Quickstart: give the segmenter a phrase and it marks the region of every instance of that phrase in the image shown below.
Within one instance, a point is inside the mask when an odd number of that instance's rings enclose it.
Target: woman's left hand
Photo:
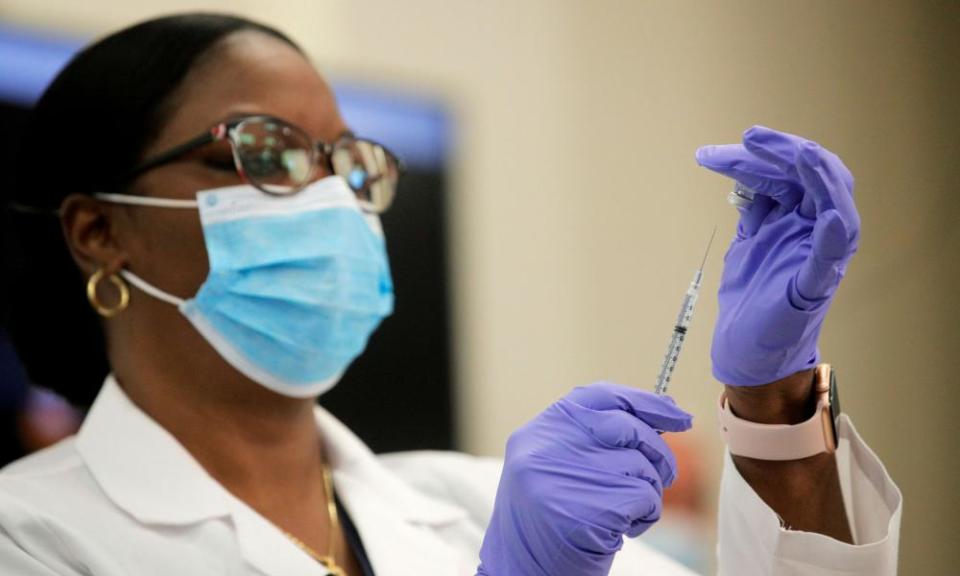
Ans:
[[[755,125],[744,133],[742,144],[706,146],[697,150],[697,161],[704,167],[734,179],[757,193],[752,205],[742,210],[737,233],[727,253],[719,293],[719,312],[712,345],[713,374],[719,381],[731,386],[756,386],[771,383],[815,366],[819,355],[817,343],[822,324],[848,263],[857,249],[860,233],[860,219],[853,200],[854,179],[837,155],[804,138]]]

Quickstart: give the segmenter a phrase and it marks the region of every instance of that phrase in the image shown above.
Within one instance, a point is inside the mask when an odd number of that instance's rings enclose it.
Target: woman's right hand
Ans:
[[[577,574],[582,575],[607,575],[624,536],[637,537],[660,518],[663,487],[669,487],[676,477],[675,457],[657,431],[681,432],[690,428],[693,417],[676,406],[672,398],[610,383],[598,383],[575,389],[510,436],[493,514],[482,545],[478,574],[484,576]]]

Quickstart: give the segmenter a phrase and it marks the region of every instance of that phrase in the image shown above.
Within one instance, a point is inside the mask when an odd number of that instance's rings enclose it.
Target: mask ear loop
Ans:
[[[197,209],[198,205],[196,200],[150,197],[109,193],[96,193],[92,195],[98,199],[109,202],[121,204],[145,206],[168,208],[174,208]]]
[[[122,270],[118,273],[128,282],[143,292],[157,299],[175,306],[179,309],[186,301],[161,290],[151,285],[134,274],[126,270]]]

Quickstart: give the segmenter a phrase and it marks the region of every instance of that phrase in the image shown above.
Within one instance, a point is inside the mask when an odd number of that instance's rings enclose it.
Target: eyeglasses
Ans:
[[[394,198],[400,175],[405,171],[404,165],[395,154],[379,143],[347,133],[332,143],[314,142],[304,130],[272,116],[258,115],[220,123],[205,133],[139,164],[126,175],[128,181],[150,170],[177,160],[192,151],[221,140],[227,140],[231,145],[234,169],[245,181],[267,194],[281,196],[294,195],[311,182],[321,161],[333,174],[342,176],[357,196],[362,209],[375,213],[381,213],[388,209]]]

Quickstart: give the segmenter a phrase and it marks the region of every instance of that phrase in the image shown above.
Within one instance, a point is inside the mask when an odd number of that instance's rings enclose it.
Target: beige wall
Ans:
[[[0,0],[0,19],[89,35],[98,34],[150,15],[190,7],[228,7],[281,26],[303,43],[325,70],[343,77],[444,97],[456,113],[458,135],[452,208],[461,441],[466,450],[497,455],[510,431],[574,385],[602,378],[649,388],[657,370],[680,297],[714,222],[729,237],[736,215],[723,201],[729,184],[697,168],[691,156],[699,144],[735,141],[745,127],[758,122],[807,135],[841,154],[857,178],[857,198],[864,220],[863,242],[826,327],[821,348],[841,372],[844,406],[906,494],[901,566],[903,574],[944,574],[956,571],[959,533],[957,434],[958,305],[950,302],[950,281],[957,282],[960,212],[957,185],[960,127],[956,108],[960,13],[955,2],[808,1],[664,2],[529,0],[281,1],[264,10],[262,1],[160,2]],[[717,472],[720,451],[710,410],[719,388],[710,381],[708,350],[716,306],[712,295],[703,299],[675,381],[674,394],[698,417],[697,436]],[[707,265],[705,293],[715,292],[721,262],[718,250]]]

